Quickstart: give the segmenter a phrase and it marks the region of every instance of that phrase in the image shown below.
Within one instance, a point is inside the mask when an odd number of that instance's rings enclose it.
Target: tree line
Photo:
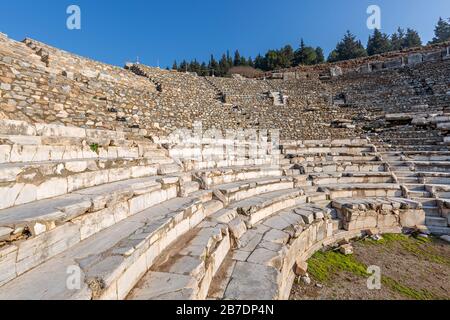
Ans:
[[[229,51],[223,54],[218,61],[212,54],[208,63],[204,62],[199,62],[195,59],[189,62],[184,60],[180,63],[174,62],[172,69],[182,72],[195,72],[202,76],[214,75],[217,76],[227,76],[233,67],[248,67],[265,71],[269,71],[305,65],[313,65],[325,62],[324,53],[322,47],[315,47],[306,45],[302,38],[299,47],[295,50],[291,45],[287,45],[279,49],[268,50],[265,55],[258,54],[255,58],[242,56],[237,49],[232,57]],[[419,34],[416,30],[409,28],[405,29],[399,28],[391,36],[376,29],[371,36],[370,34],[366,47],[349,31],[344,35],[343,39],[338,42],[335,49],[331,52],[327,59],[328,62],[335,62],[368,56],[415,47],[422,46],[422,41]],[[435,36],[428,44],[434,44],[444,42],[450,40],[450,18],[445,20],[440,18],[436,25],[434,30]]]

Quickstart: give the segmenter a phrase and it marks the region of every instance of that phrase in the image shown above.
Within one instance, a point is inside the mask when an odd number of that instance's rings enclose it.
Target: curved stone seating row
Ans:
[[[245,230],[238,234],[232,232],[236,248],[227,258],[217,276],[214,280],[209,293],[209,297],[215,299],[248,300],[259,299],[263,300],[280,299],[288,299],[295,276],[294,269],[296,262],[303,261],[324,246],[332,244],[342,239],[347,239],[363,235],[366,231],[379,232],[401,232],[402,228],[415,226],[422,223],[424,219],[424,213],[419,209],[420,205],[411,201],[395,198],[375,198],[371,199],[343,199],[333,202],[332,209],[322,207],[312,204],[302,204],[278,211],[254,225],[251,229]]]
[[[257,195],[244,193],[246,198],[242,200],[238,198],[222,199],[226,207],[207,218],[216,223],[227,224],[237,249],[230,251],[228,258],[224,260],[221,269],[211,283],[207,276],[209,285],[209,298],[245,299],[266,298],[264,299],[287,298],[293,279],[292,267],[299,252],[289,246],[283,246],[290,233],[277,230],[268,230],[267,226],[261,226],[261,223],[277,215],[284,210],[301,206],[306,207],[311,211],[298,209],[297,218],[311,223],[318,219],[327,219],[331,221],[325,226],[315,227],[313,232],[316,236],[317,243],[323,243],[325,237],[330,244],[335,240],[350,235],[360,235],[363,228],[378,228],[382,230],[400,232],[402,224],[409,227],[422,226],[425,222],[425,214],[420,204],[409,200],[397,199],[386,201],[388,196],[402,196],[402,191],[399,185],[394,183],[392,173],[363,171],[355,173],[348,173],[348,180],[356,184],[334,186],[329,183],[324,183],[323,192],[315,192],[310,183],[314,183],[313,174],[310,181],[306,175],[292,189],[261,193]],[[190,270],[183,273],[159,272],[165,268],[176,270],[176,263],[168,263],[167,265],[148,274],[142,284],[135,289],[132,299],[160,299],[168,297],[188,297],[192,299],[203,299],[205,290],[201,285],[203,278],[193,280],[198,270],[193,267],[201,264],[194,264]],[[374,223],[369,214],[362,222],[347,224],[349,226],[357,225],[359,229],[355,231],[341,230],[341,236],[338,231],[345,223],[336,218],[331,220],[332,210],[318,207],[311,203],[318,201],[325,205],[330,203],[330,198],[348,196],[341,191],[350,192],[352,197],[382,197],[366,201],[367,209],[372,208],[374,212],[389,211],[394,218],[385,218],[385,214]],[[225,185],[235,191],[242,187],[251,185],[251,181],[242,181]],[[164,289],[160,288],[161,280],[176,279],[177,286]],[[290,227],[291,234],[299,228]],[[316,193],[322,194],[320,198],[315,197]],[[216,186],[220,190],[225,186]],[[284,217],[284,223],[290,220]],[[334,229],[338,235],[332,234]],[[380,183],[380,179],[386,183]],[[310,247],[307,251],[313,251]],[[253,186],[254,191],[258,188]]]
[[[175,198],[147,209],[120,222],[77,244],[59,255],[17,278],[0,288],[0,299],[124,299],[140,278],[153,265],[154,259],[178,238],[197,226],[208,215],[220,208],[219,204],[210,197],[206,202],[194,196],[186,198]],[[66,284],[68,267],[81,268],[81,287],[72,291]]]
[[[2,136],[0,148],[0,196],[0,209],[37,201],[62,195],[98,185],[159,174],[175,173],[181,170],[171,158],[166,155],[166,151],[140,137],[131,140],[122,132],[94,130],[56,125],[38,124],[32,125],[19,121],[2,120],[0,124]],[[86,145],[95,141],[95,145]]]
[[[381,152],[382,158],[387,161],[418,161],[431,162],[438,161],[436,162],[450,161],[450,151],[401,151],[397,152]]]
[[[337,184],[349,184],[353,183],[360,184],[378,184],[395,183],[394,177],[392,173],[388,172],[333,172],[331,173],[315,173],[309,174],[313,184],[318,186],[322,185]]]
[[[23,121],[5,120],[0,120],[0,163],[65,160],[107,158],[112,158],[165,157],[167,152],[145,138],[138,136],[131,136],[123,132],[91,129],[39,123],[33,125]]]
[[[450,172],[450,161],[425,161],[407,160],[404,161],[390,161],[389,163],[394,171],[414,171],[418,172],[422,171],[427,172]]]
[[[382,161],[359,161],[355,161],[335,162],[334,161],[320,162],[311,162],[297,163],[294,168],[298,169],[305,173],[314,173],[341,172],[382,172],[387,171],[386,163]]]
[[[1,259],[0,265],[4,266],[5,260],[10,261],[7,265],[9,269],[6,279],[1,279],[0,283],[4,283],[25,272],[97,233],[135,215],[140,212],[158,204],[177,197],[178,178],[143,178],[99,186],[48,200],[39,201],[24,205],[2,210],[0,216],[0,227],[2,231],[0,252],[8,252],[7,256],[0,255]]]
[[[403,226],[424,228],[425,218],[422,204],[410,200],[394,199],[387,201],[388,197],[401,197],[403,192],[391,173],[379,166],[378,155],[366,140],[357,140],[355,149],[350,153],[345,146],[349,142],[329,142],[337,149],[323,152],[326,157],[334,155],[337,164],[326,173],[301,174],[291,159],[278,166],[263,164],[252,166],[252,159],[246,159],[209,169],[197,169],[194,160],[191,167],[184,167],[184,172],[156,171],[159,175],[121,181],[88,188],[47,200],[42,200],[0,211],[0,270],[4,276],[0,280],[0,298],[67,299],[152,299],[180,298],[187,299],[222,298],[233,299],[262,298],[240,284],[242,279],[264,289],[265,298],[287,298],[294,276],[292,270],[297,258],[341,237],[360,234],[366,227],[397,231]],[[344,215],[338,216],[338,209],[329,206],[332,201],[354,201],[348,197],[358,197],[359,202],[374,202],[384,204],[378,210],[390,210],[392,215],[403,217],[373,224],[372,214],[359,214],[365,222],[357,222],[358,229],[346,230]],[[81,271],[81,286],[79,290],[70,290],[66,284],[68,267]],[[369,159],[359,160],[366,168],[355,166],[347,172],[337,172],[342,164],[363,156],[367,152],[376,153]],[[262,278],[254,279],[256,275],[248,276],[247,267],[253,267]],[[324,142],[301,142],[313,149]],[[31,211],[32,205],[38,209]]]
[[[399,185],[395,184],[386,184],[379,183],[375,184],[344,184],[328,185],[320,186],[319,190],[322,190],[328,194],[330,199],[344,198],[348,198],[352,197],[356,198],[373,197],[400,197],[404,194]]]
[[[228,253],[231,247],[231,241],[229,231],[227,226],[211,222],[203,222],[176,243],[158,259],[147,274],[143,276],[136,286],[130,293],[127,298],[129,300],[154,300],[158,299],[185,300],[191,300],[206,299],[212,281]]]

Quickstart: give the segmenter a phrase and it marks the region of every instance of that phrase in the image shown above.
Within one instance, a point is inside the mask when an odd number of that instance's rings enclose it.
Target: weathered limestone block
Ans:
[[[10,246],[5,246],[0,248],[0,286],[15,278],[17,276],[16,269],[17,247],[13,245],[8,245]]]
[[[384,68],[388,69],[399,68],[403,66],[403,58],[399,58],[390,60],[384,62]]]
[[[424,53],[423,56],[423,61],[426,62],[435,62],[440,60],[441,58],[441,51],[436,51],[434,52]]]
[[[417,54],[412,54],[408,55],[408,64],[410,65],[414,65],[420,63],[422,63],[423,59],[423,55],[420,53],[415,53]]]
[[[235,239],[239,240],[242,236],[248,230],[244,221],[238,217],[228,223],[228,226],[230,230],[230,232],[234,238]]]
[[[74,127],[70,127],[58,125],[49,124],[37,123],[36,128],[37,135],[54,137],[56,136],[65,137],[69,137],[86,138],[86,130],[82,128]]]
[[[67,193],[68,191],[68,182],[66,178],[52,178],[48,180],[39,185],[36,192],[36,199],[39,200],[46,199],[59,196]]]
[[[41,263],[45,262],[49,258],[61,253],[80,241],[80,233],[79,226],[68,223],[59,227],[23,242],[18,244],[18,250],[16,267],[18,276],[22,274]]]
[[[233,300],[237,299],[242,300],[272,300],[278,298],[278,284],[273,280],[277,279],[277,272],[274,268],[257,264],[245,262],[237,262],[235,268],[233,275],[239,276],[236,278],[232,278],[225,292],[225,298]]]
[[[37,134],[36,128],[28,123],[23,121],[11,120],[0,120],[0,134],[5,135],[18,136],[22,135],[29,136],[33,136]]]
[[[334,66],[336,67],[331,67],[330,69],[330,73],[331,77],[338,77],[343,75],[342,67],[341,69],[339,66]]]
[[[425,212],[422,210],[404,210],[400,211],[400,225],[403,227],[413,227],[425,225]]]

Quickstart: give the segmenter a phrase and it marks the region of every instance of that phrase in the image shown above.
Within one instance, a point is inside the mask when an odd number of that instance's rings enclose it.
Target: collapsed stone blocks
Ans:
[[[369,229],[378,228],[392,228],[397,227],[410,228],[420,226],[425,224],[425,213],[421,208],[421,204],[410,200],[394,198],[354,199],[349,198],[345,199],[340,199],[332,201],[332,205],[337,211],[339,216],[343,222],[343,226],[345,230]]]

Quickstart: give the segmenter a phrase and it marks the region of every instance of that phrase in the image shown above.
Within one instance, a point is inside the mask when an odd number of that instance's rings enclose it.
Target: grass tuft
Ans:
[[[98,154],[99,150],[99,145],[96,143],[94,143],[90,145],[90,149],[94,152]]]

